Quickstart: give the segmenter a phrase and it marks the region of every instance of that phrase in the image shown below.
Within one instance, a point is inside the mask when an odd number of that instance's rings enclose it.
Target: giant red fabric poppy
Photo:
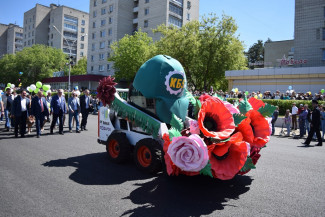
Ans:
[[[247,157],[247,147],[246,142],[242,141],[238,142],[234,142],[242,135],[238,135],[237,139],[232,143],[231,143],[227,153],[223,156],[219,157],[212,152],[209,153],[211,167],[212,175],[216,178],[223,180],[228,180],[233,178],[240,170],[245,164]]]
[[[199,127],[204,136],[221,140],[228,138],[235,130],[235,125],[234,120],[232,115],[220,99],[216,98],[209,98],[203,103],[198,115],[198,119]]]
[[[259,153],[261,149],[260,148],[252,147],[250,152],[250,156],[254,165],[258,164],[257,163],[257,162],[261,156]],[[249,172],[251,170],[248,170],[244,172],[240,172],[237,174],[242,175],[243,175]]]
[[[264,147],[266,143],[270,140],[269,133],[269,126],[268,122],[258,111],[254,110],[251,110],[246,113],[247,118],[240,123],[236,129],[236,131],[238,131],[242,133],[243,137],[246,142],[250,143],[251,146],[255,146],[258,148]]]
[[[257,110],[261,107],[265,106],[265,104],[262,100],[256,99],[253,97],[252,97],[247,101],[250,103],[254,110]]]
[[[202,105],[207,99],[214,98],[208,94],[202,94],[199,98],[199,99]]]
[[[226,142],[214,143],[208,146],[208,149],[209,153],[211,152],[217,156],[221,157],[225,155],[228,151],[229,148],[231,144],[239,142],[241,142],[243,139],[242,133],[238,132],[236,133],[230,137],[229,141]]]

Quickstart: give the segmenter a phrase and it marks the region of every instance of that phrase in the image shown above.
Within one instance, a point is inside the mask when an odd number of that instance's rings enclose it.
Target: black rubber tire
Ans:
[[[108,156],[109,160],[115,163],[123,163],[129,160],[130,159],[131,151],[131,146],[127,138],[125,133],[119,132],[113,132],[108,138],[107,142],[106,143],[106,149]],[[110,146],[114,145],[114,141],[118,143],[117,147],[113,150],[115,150],[115,156],[110,150],[111,147]]]
[[[148,173],[155,174],[161,171],[163,162],[162,156],[162,152],[163,152],[161,144],[155,140],[150,138],[146,138],[148,139],[143,139],[137,142],[137,143],[134,149],[133,155],[135,163],[138,169]],[[150,158],[151,156],[151,161],[148,166],[144,166],[139,159],[138,154],[139,150],[143,149],[143,147],[146,147],[149,152]]]

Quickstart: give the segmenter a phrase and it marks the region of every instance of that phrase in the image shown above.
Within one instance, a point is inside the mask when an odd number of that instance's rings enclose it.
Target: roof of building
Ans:
[[[98,75],[93,75],[87,74],[89,75],[76,75],[70,76],[70,80],[71,82],[86,81],[99,81],[106,76]],[[46,78],[41,81],[44,83],[62,82],[68,82],[68,76],[63,76],[65,77],[56,77]]]

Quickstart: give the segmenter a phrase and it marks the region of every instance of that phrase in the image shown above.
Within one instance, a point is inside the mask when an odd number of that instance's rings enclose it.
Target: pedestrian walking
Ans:
[[[0,121],[2,124],[3,120],[4,112],[4,108],[1,93],[0,96]]]
[[[271,135],[274,135],[275,131],[275,124],[278,118],[279,111],[279,107],[277,106],[276,105],[276,110],[273,112],[271,124],[272,124],[272,131]]]
[[[320,133],[320,112],[318,109],[318,101],[316,100],[312,100],[313,111],[312,111],[310,123],[310,130],[308,134],[308,136],[306,140],[303,144],[308,147],[309,146],[311,141],[314,134],[315,132],[318,140],[318,144],[317,142],[316,146],[322,146],[322,139]]]
[[[297,130],[297,120],[298,108],[296,107],[296,103],[293,103],[292,106],[292,112],[291,110],[292,118],[292,130]]]
[[[31,115],[32,115],[35,117],[36,129],[37,138],[40,138],[41,133],[41,129],[43,128],[45,117],[49,115],[49,111],[48,106],[46,100],[43,96],[43,92],[41,91],[39,91],[36,96],[32,99],[31,111]]]
[[[321,113],[320,111],[321,117],[321,123],[322,135],[322,139],[324,142],[325,127],[325,108],[323,105],[321,108]]]
[[[14,100],[12,110],[12,115],[15,119],[15,127],[14,131],[16,139],[18,136],[18,128],[20,129],[20,133],[21,137],[25,137],[26,129],[26,121],[29,114],[28,113],[28,109],[30,106],[30,100],[25,96],[27,96],[27,92],[24,90],[23,90],[20,95],[17,96]]]
[[[72,119],[74,118],[76,122],[76,133],[80,133],[79,126],[79,118],[80,104],[78,96],[77,98],[77,93],[73,92],[72,91],[72,96],[70,97],[68,101],[69,117],[69,131],[71,134],[72,130]]]
[[[284,122],[287,129],[287,136],[290,136],[290,132],[291,118],[291,114],[289,109],[287,109],[286,112],[284,119]]]
[[[300,133],[299,137],[302,138],[303,138],[305,131],[305,125],[308,113],[304,108],[303,104],[300,105],[299,114],[299,127]]]
[[[309,117],[310,111],[308,107],[308,104],[305,104],[304,106],[304,110],[307,111],[307,116],[305,122],[305,130],[304,135],[308,134],[309,130],[310,130],[310,125],[308,115]]]
[[[64,97],[63,96],[63,89],[59,89],[57,93],[57,95],[53,96],[51,102],[51,111],[53,114],[52,121],[50,129],[50,133],[53,134],[53,129],[58,119],[59,119],[59,134],[63,135],[63,117],[67,110],[66,107],[66,102]]]
[[[91,96],[89,94],[89,90],[87,89],[85,90],[84,91],[84,96],[83,94],[80,98],[80,104],[82,116],[81,127],[81,131],[85,130],[86,132],[87,130],[86,126],[87,124],[88,115],[89,113],[92,105],[91,102]]]
[[[4,94],[2,98],[3,98],[3,103],[5,119],[6,119],[5,124],[5,128],[6,128],[8,132],[12,126],[13,128],[13,121],[11,116],[12,106],[14,100],[14,96],[12,94],[12,90],[9,88],[6,89],[6,94]]]

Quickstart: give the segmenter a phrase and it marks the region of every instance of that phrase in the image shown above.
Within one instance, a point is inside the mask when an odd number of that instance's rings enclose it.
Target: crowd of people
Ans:
[[[76,133],[80,133],[80,131],[87,131],[87,124],[88,114],[91,112],[96,112],[99,105],[99,103],[96,97],[91,97],[87,89],[83,91],[84,94],[80,96],[80,91],[73,91],[70,97],[66,103],[63,89],[57,90],[57,95],[51,97],[51,91],[46,97],[41,90],[36,94],[30,94],[25,90],[21,89],[18,95],[15,90],[14,93],[11,88],[7,88],[5,93],[0,96],[0,106],[1,112],[0,121],[2,122],[5,117],[5,127],[7,131],[14,128],[14,134],[16,138],[20,134],[21,137],[25,137],[25,133],[30,134],[32,125],[35,124],[36,128],[36,134],[37,138],[40,138],[46,122],[51,122],[50,127],[50,133],[51,135],[58,124],[59,134],[64,135],[63,128],[65,121],[66,114],[69,116],[68,120],[69,132],[72,132],[72,126],[75,121],[76,125]],[[52,122],[50,121],[52,116]]]
[[[320,91],[317,93],[311,93],[310,91],[305,93],[300,92],[298,93],[293,90],[288,90],[285,92],[281,92],[278,90],[274,92],[269,91],[261,92],[262,91],[250,92],[246,92],[249,94],[246,94],[248,98],[250,97],[254,97],[258,99],[268,99],[289,100],[311,100],[315,99],[316,100],[321,101],[325,100],[325,93],[324,91]],[[211,91],[204,92],[206,91],[194,91],[193,94],[195,96],[199,96],[206,93],[210,95],[212,95],[216,94],[225,98],[241,98],[246,91],[239,91],[239,90],[227,92],[222,90],[216,91],[211,90]]]

